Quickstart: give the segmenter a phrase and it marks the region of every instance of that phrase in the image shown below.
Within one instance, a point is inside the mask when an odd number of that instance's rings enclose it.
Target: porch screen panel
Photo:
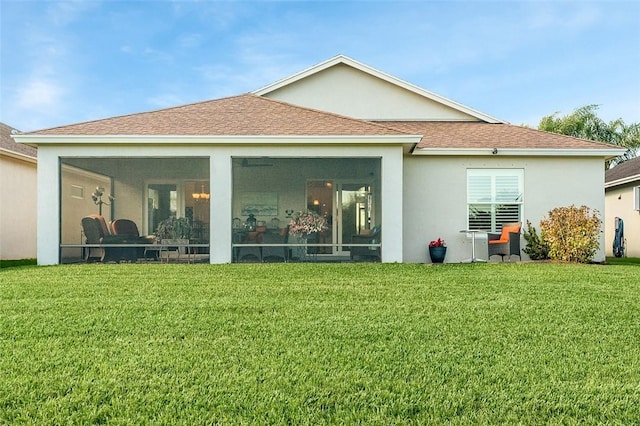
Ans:
[[[510,222],[520,222],[522,215],[523,189],[523,169],[467,169],[467,194],[468,228],[481,230],[489,232],[496,232],[500,231],[502,224]]]

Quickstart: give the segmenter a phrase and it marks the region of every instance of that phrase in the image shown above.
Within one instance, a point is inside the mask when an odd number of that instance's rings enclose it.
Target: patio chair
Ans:
[[[94,214],[82,218],[81,223],[85,237],[85,244],[100,244],[104,247],[87,247],[85,251],[85,261],[91,260],[105,262],[119,262],[122,260],[136,261],[135,249],[123,247],[108,247],[109,244],[126,244],[130,243],[125,236],[110,235],[109,229],[103,216]]]
[[[236,255],[236,261],[241,262],[262,262],[262,247],[256,246],[243,246],[241,245],[236,247],[235,253]],[[239,243],[242,244],[259,244],[263,242],[264,229],[258,230],[257,227],[255,231],[251,231],[244,235]]]
[[[381,260],[381,246],[350,246],[350,257],[352,261],[357,257],[362,258],[372,258],[377,261]],[[381,242],[381,226],[374,226],[369,233],[353,235],[351,239],[351,243],[356,244],[377,244]]]
[[[120,236],[124,238],[132,244],[153,244],[155,241],[155,237],[151,236],[140,236],[138,228],[134,221],[127,219],[117,219],[110,222],[112,235]],[[140,258],[144,258],[145,248],[141,247],[136,249],[137,257]],[[158,251],[153,251],[153,255],[157,255]]]
[[[512,255],[517,255],[521,261],[520,244],[520,237],[521,225],[520,221],[515,223],[503,223],[501,234],[493,233],[488,233],[488,258],[494,255],[500,255],[504,263],[504,257],[508,255],[509,261]]]
[[[286,253],[286,248],[283,246],[262,246],[262,262],[284,262],[287,260]],[[268,231],[262,235],[262,243],[267,244],[285,244],[286,242],[287,235],[282,232],[274,231]]]

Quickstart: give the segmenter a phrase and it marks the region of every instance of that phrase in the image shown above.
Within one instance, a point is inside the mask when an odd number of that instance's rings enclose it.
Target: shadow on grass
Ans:
[[[21,259],[19,260],[0,260],[0,268],[5,268],[21,266],[33,266],[37,265],[37,260],[35,259]]]
[[[640,266],[640,258],[632,258],[624,257],[620,258],[614,257],[607,257],[606,260],[606,264],[609,265],[636,265]]]

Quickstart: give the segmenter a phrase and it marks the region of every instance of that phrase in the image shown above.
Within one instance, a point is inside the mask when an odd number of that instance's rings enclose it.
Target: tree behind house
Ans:
[[[613,164],[620,163],[636,156],[640,150],[640,123],[632,123],[628,125],[620,118],[607,123],[596,115],[599,105],[587,105],[576,109],[573,113],[560,117],[558,112],[542,118],[537,129],[541,130],[590,140],[608,143],[627,149],[625,154],[611,161],[607,161],[606,165],[607,169]]]

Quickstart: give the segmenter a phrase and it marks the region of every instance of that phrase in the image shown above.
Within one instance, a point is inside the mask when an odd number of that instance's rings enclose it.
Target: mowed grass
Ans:
[[[636,424],[640,419],[640,269],[635,265],[582,265],[525,263],[426,266],[393,264],[91,265],[4,268],[0,273],[0,424],[445,424]]]

